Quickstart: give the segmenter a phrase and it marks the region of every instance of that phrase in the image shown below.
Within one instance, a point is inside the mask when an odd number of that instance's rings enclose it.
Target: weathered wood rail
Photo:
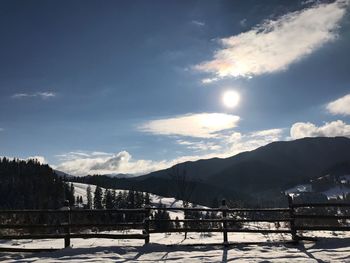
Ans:
[[[233,232],[240,233],[285,234],[290,234],[294,243],[306,238],[297,233],[301,231],[316,231],[320,230],[331,231],[350,231],[350,203],[311,203],[295,204],[289,196],[289,208],[228,208],[224,200],[220,208],[188,208],[180,207],[174,208],[152,207],[148,206],[138,209],[67,210],[0,210],[0,239],[64,239],[64,246],[69,247],[72,238],[100,238],[123,239],[144,239],[146,244],[150,242],[150,234],[154,233],[213,232],[223,233],[223,245],[229,244],[228,234]],[[206,212],[215,213],[216,218],[162,219],[150,219],[151,212],[155,210],[162,211]],[[279,223],[284,221],[285,225],[282,229],[278,227],[262,229],[255,229],[243,224],[252,222]],[[139,234],[131,233],[122,233],[114,234],[97,232],[103,228],[110,230],[125,230],[138,229],[143,232]],[[174,228],[157,228],[153,225],[162,221],[169,223],[183,223],[182,227]],[[49,222],[32,222],[20,223],[25,216],[27,221],[33,218],[44,220],[47,216],[55,217]],[[319,224],[323,220],[331,220],[329,224]],[[83,231],[95,229],[95,233],[87,233]],[[90,217],[89,222],[83,221]]]

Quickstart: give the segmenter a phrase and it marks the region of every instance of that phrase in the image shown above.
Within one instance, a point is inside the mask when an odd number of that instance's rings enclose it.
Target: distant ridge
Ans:
[[[323,175],[331,168],[350,161],[350,139],[345,137],[316,137],[314,138],[306,138],[290,141],[274,142],[248,152],[243,152],[228,158],[221,159],[217,158],[180,163],[170,168],[150,173],[139,177],[120,179],[115,179],[119,187],[130,188],[151,192],[156,194],[176,197],[177,191],[174,186],[174,177],[176,173],[185,174],[187,179],[196,185],[194,192],[191,198],[193,202],[210,205],[212,199],[224,197],[248,203],[265,202],[265,204],[276,202],[285,190],[296,185],[304,183]]]

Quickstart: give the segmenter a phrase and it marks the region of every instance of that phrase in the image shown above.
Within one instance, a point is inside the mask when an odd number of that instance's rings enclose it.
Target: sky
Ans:
[[[131,1],[46,1],[2,0],[0,7],[0,155],[24,159],[34,158],[55,168],[73,175],[125,173],[138,175],[165,168],[183,161],[219,157],[223,158],[277,141],[319,136],[350,136],[350,1],[285,1],[279,0],[211,1],[207,0]]]

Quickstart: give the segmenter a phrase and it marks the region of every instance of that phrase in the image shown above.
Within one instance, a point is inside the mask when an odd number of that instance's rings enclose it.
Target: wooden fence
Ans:
[[[224,199],[220,208],[161,208],[147,206],[140,209],[119,209],[87,210],[0,210],[0,239],[64,239],[65,248],[69,246],[71,238],[100,238],[123,239],[144,239],[146,245],[150,241],[150,234],[157,233],[218,232],[223,234],[223,245],[229,244],[228,233],[233,232],[237,233],[290,234],[294,242],[307,238],[299,235],[300,231],[314,231],[318,230],[333,231],[350,231],[350,203],[312,203],[295,204],[289,196],[289,208],[228,208]],[[186,213],[194,212],[215,214],[215,218],[155,219],[150,218],[151,212],[156,210],[161,211],[182,211]],[[123,233],[119,234],[101,233],[99,229],[116,230],[124,230],[137,229],[142,230],[142,234]],[[274,223],[276,227],[261,229],[253,228],[245,223],[257,222]],[[161,221],[182,224],[176,228],[155,228],[155,224]],[[95,233],[87,233],[86,230],[96,229]],[[284,227],[280,227],[280,222],[284,222]]]

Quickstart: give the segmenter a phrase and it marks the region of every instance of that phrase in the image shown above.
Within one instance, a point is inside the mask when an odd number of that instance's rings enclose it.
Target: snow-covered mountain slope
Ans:
[[[344,172],[339,173],[339,172],[327,173],[322,176],[316,178],[310,179],[308,183],[297,185],[285,191],[285,194],[287,194],[298,197],[300,199],[310,198],[312,199],[307,201],[316,201],[318,198],[318,201],[334,199],[342,199],[347,196],[350,192],[350,175]]]
[[[323,192],[328,198],[328,199],[335,198],[341,198],[345,195],[349,193],[350,193],[350,188],[345,186],[335,186],[337,187],[333,187]]]
[[[325,195],[328,199],[335,199],[340,198],[342,199],[344,195],[346,195],[350,193],[350,188],[344,185],[331,186],[326,190],[321,192],[317,192],[313,191],[312,186],[311,184],[301,184],[289,189],[285,191],[285,194],[288,194],[293,196],[297,196],[304,193],[317,193]]]
[[[302,185],[298,185],[285,191],[286,194],[294,194],[304,192],[310,192],[312,191],[312,187],[311,184],[300,184]]]
[[[166,207],[172,207],[176,208],[179,207],[183,207],[183,201],[170,197],[164,197],[153,194],[150,194],[150,205],[153,207],[157,207],[160,203]],[[83,202],[84,203],[88,202],[87,201],[86,194],[87,196],[87,189],[89,185],[90,185],[91,191],[93,194],[97,186],[93,185],[89,184],[77,183],[73,182],[75,194],[77,196],[82,196]],[[170,211],[169,213],[171,218],[174,219],[178,216],[178,219],[183,219],[185,214],[181,211]],[[121,191],[122,192],[124,192],[128,190],[116,189],[115,189],[117,193]],[[205,208],[207,207],[197,205],[199,206],[196,207]],[[102,187],[103,191],[105,191],[104,187],[103,189]],[[190,202],[190,206],[192,205]]]

